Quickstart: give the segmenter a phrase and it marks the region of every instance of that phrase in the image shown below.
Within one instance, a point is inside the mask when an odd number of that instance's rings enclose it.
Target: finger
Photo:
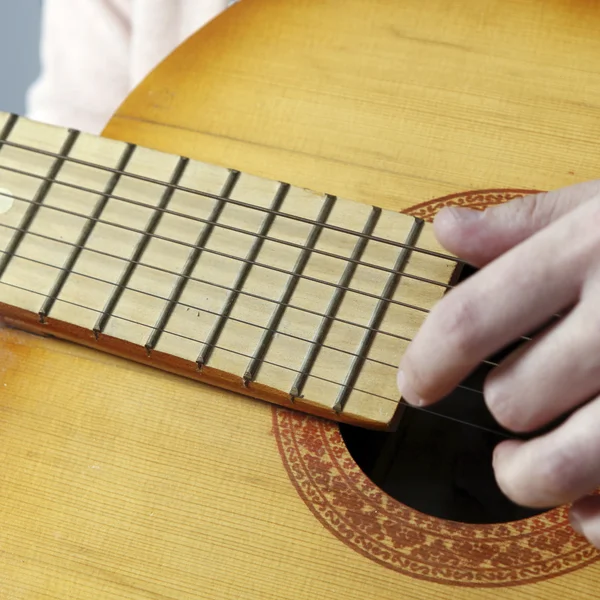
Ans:
[[[600,549],[600,496],[588,496],[576,502],[572,507],[570,511],[570,520],[573,527],[577,532],[586,537],[591,544]]]
[[[600,425],[600,399],[596,398],[593,402],[581,408],[559,427],[547,434],[526,442],[511,441],[503,442],[496,447],[494,454],[494,468],[498,485],[507,497],[517,504],[537,508],[546,508],[560,505],[574,501],[593,492],[600,483],[600,437],[598,433]]]
[[[481,267],[574,209],[600,195],[600,179],[563,188],[553,191],[514,199],[504,204],[487,208],[484,212],[460,207],[448,207],[439,212],[434,222],[436,236],[442,245],[452,253],[464,259],[475,266]]]
[[[600,369],[600,317],[597,306],[589,302],[582,302],[556,325],[511,355],[487,376],[484,388],[485,400],[492,414],[499,423],[509,430],[519,432],[534,431],[546,425],[600,392],[600,382],[598,376]]]
[[[600,238],[597,232],[597,224],[600,219],[600,202],[591,202],[575,210],[506,253],[448,293],[433,309],[404,354],[400,367],[402,374],[399,378],[400,390],[405,400],[411,403],[425,405],[437,401],[450,392],[482,361],[515,340],[546,323],[552,315],[572,306],[579,297],[583,280],[600,254]]]

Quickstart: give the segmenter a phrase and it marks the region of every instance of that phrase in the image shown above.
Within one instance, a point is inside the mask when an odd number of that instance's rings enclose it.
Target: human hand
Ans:
[[[574,502],[570,513],[572,526],[600,549],[600,496],[589,496],[600,484],[600,180],[516,200],[481,212],[462,208],[446,208],[439,213],[434,224],[437,238],[449,251],[482,269],[452,290],[433,309],[403,357],[398,376],[398,388],[407,402],[427,406],[447,395],[486,358],[545,324],[557,313],[565,315],[512,354],[490,373],[484,385],[485,400],[496,421],[513,432],[534,432],[569,411],[575,411],[556,429],[525,442],[511,440],[500,443],[494,451],[494,468],[499,487],[513,502],[538,509]]]

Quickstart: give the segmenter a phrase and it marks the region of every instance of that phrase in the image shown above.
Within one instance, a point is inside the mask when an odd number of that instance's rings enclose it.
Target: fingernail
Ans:
[[[479,210],[471,209],[460,207],[450,207],[445,209],[453,218],[461,224],[468,224],[480,220],[483,215],[483,212]]]
[[[403,371],[399,371],[397,377],[397,385],[403,399],[411,405],[420,406],[424,405],[424,401],[409,384]]]

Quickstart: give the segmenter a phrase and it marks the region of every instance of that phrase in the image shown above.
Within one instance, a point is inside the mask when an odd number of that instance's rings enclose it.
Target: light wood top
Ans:
[[[441,196],[479,188],[551,188],[598,176],[600,80],[600,14],[596,2],[559,0],[392,1],[242,0],[172,57],[131,96],[105,131],[110,136],[228,167],[395,210]],[[1,485],[0,592],[9,600],[124,600],[239,600],[411,599],[420,600],[579,600],[597,596],[600,563],[531,584],[493,586],[432,583],[387,567],[348,546],[317,519],[315,506],[304,502],[290,480],[276,439],[271,406],[63,342],[3,331],[0,390]],[[304,444],[301,454],[313,460],[312,479],[330,483],[330,499],[341,487]],[[476,528],[465,539],[477,557]],[[355,504],[342,526],[362,517]],[[400,541],[405,531],[399,523],[389,531]],[[534,553],[525,540],[504,536],[501,541],[514,541]],[[513,554],[502,555],[511,574]],[[543,552],[560,552],[556,542]],[[544,578],[543,566],[530,569]],[[337,459],[353,463],[342,451]],[[442,565],[439,553],[429,562]]]
[[[387,0],[334,2],[261,0],[240,1],[156,69],[125,102],[104,131],[111,136],[271,178],[396,210],[464,190],[497,188],[552,189],[598,176],[597,154],[600,135],[600,72],[598,68],[600,12],[592,0],[463,0],[459,2],[407,0],[400,3]]]

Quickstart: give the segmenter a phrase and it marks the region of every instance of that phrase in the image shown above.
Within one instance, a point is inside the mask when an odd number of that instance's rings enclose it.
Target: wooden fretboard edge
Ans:
[[[388,423],[374,421],[346,413],[339,414],[332,410],[328,410],[305,398],[296,398],[292,404],[289,394],[262,384],[255,383],[245,386],[242,378],[214,368],[206,367],[200,371],[196,363],[155,350],[149,356],[144,347],[107,335],[102,335],[97,339],[90,330],[60,320],[49,318],[43,325],[39,320],[39,315],[0,302],[0,314],[5,325],[12,328],[39,335],[50,336],[80,345],[157,369],[256,399],[325,419],[369,429],[387,431],[394,427],[397,420],[396,416]]]

